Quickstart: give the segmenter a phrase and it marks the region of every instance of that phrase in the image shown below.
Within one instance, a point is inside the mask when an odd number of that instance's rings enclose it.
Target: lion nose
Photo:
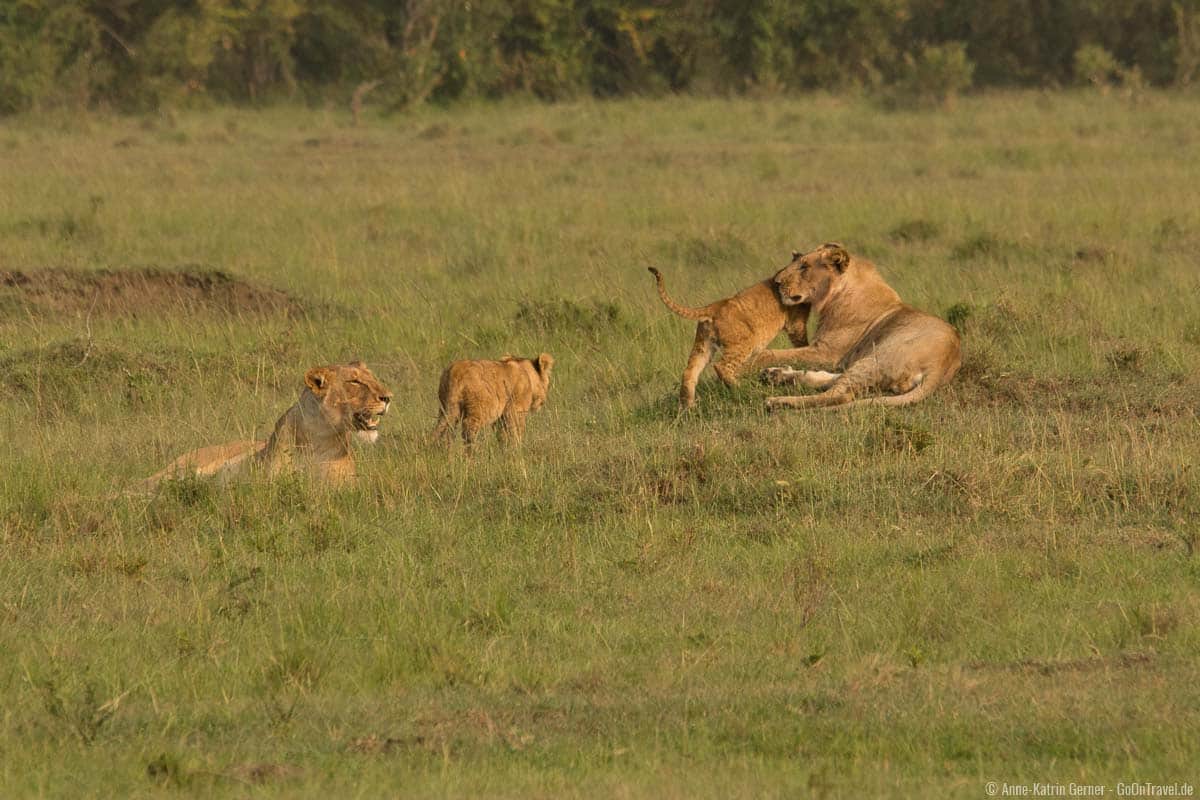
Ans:
[[[385,405],[389,405],[391,401],[392,397],[390,394],[379,395],[379,400],[385,404]]]

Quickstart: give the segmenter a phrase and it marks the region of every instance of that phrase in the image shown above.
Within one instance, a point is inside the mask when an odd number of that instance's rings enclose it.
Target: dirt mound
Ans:
[[[82,314],[136,316],[174,311],[213,311],[231,314],[284,314],[299,316],[306,310],[300,301],[283,291],[240,280],[224,272],[193,267],[186,267],[176,270],[149,269],[113,271],[84,271],[52,268],[32,271],[0,270],[0,309],[10,313],[43,315],[60,314]]]

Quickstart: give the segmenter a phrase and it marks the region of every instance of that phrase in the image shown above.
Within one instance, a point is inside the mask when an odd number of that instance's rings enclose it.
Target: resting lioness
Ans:
[[[269,441],[245,440],[201,448],[180,456],[164,469],[142,482],[138,488],[149,490],[165,479],[189,476],[204,477],[215,476],[220,480],[227,480],[257,467],[270,476],[295,466],[309,468],[320,478],[334,484],[342,483],[355,477],[355,467],[351,449],[351,438],[356,437],[372,442],[377,438],[379,420],[389,407],[391,395],[362,361],[311,368],[305,375],[305,384],[298,401],[279,418]]]
[[[955,375],[961,364],[960,338],[954,328],[944,321],[902,303],[897,293],[886,284],[871,262],[851,256],[841,244],[829,243],[796,258],[774,278],[782,302],[786,305],[807,305],[819,314],[814,340],[808,347],[764,351],[756,365],[798,362],[839,372],[797,370],[786,367],[767,369],[763,378],[774,384],[800,384],[826,390],[816,395],[768,398],[768,409],[878,404],[895,406],[910,404],[926,398]],[[876,392],[885,395],[863,397]]]
[[[694,404],[697,381],[719,346],[723,353],[713,369],[727,386],[735,386],[744,367],[753,357],[766,348],[781,330],[785,331],[794,347],[803,347],[807,342],[806,326],[809,314],[808,305],[782,304],[772,277],[745,289],[730,297],[699,308],[684,307],[676,303],[667,295],[663,278],[657,269],[649,267],[656,280],[659,296],[668,309],[682,317],[698,321],[693,348],[682,377],[679,396],[681,405],[688,409]],[[799,256],[799,252],[793,252],[793,259]]]
[[[454,427],[461,422],[461,434],[465,445],[472,447],[481,429],[494,424],[500,439],[518,444],[523,438],[528,414],[541,408],[546,400],[554,358],[543,352],[536,359],[505,356],[498,360],[466,360],[453,362],[442,374],[439,387],[439,413],[434,435],[448,443]]]

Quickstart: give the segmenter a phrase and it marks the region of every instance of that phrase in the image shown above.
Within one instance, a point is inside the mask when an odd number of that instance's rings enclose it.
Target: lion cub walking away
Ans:
[[[678,305],[667,295],[663,278],[657,269],[649,267],[656,280],[659,296],[668,309],[682,317],[698,321],[694,345],[683,375],[679,394],[681,406],[686,409],[694,405],[697,381],[719,346],[722,350],[722,356],[713,367],[717,375],[727,386],[735,386],[744,367],[771,343],[781,331],[785,331],[794,347],[804,347],[807,343],[806,327],[809,314],[808,305],[784,305],[776,289],[774,276],[745,289],[735,295],[700,308],[691,308]],[[793,253],[794,260],[800,253]]]
[[[499,360],[465,360],[453,362],[442,374],[439,387],[440,410],[434,436],[448,443],[454,427],[461,423],[461,435],[467,447],[472,446],[483,428],[494,424],[501,441],[520,443],[523,438],[528,414],[541,408],[546,400],[554,358],[545,352],[534,358],[505,356]]]

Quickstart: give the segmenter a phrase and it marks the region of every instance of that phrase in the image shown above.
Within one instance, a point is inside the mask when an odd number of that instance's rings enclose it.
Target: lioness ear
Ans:
[[[802,255],[800,251],[793,249],[791,252],[791,257],[793,261],[797,260]]]
[[[313,367],[305,374],[305,383],[315,396],[322,397],[326,391],[332,377],[332,371],[327,367]]]
[[[366,364],[361,360],[355,360],[350,362],[349,362],[348,366],[360,369],[366,369]]]
[[[535,367],[539,374],[543,376],[548,375],[555,362],[554,358],[549,353],[541,353],[535,361]]]
[[[824,244],[822,248],[828,251],[826,255],[827,261],[840,272],[844,271],[850,261],[850,257],[848,251],[841,244],[834,242]]]

